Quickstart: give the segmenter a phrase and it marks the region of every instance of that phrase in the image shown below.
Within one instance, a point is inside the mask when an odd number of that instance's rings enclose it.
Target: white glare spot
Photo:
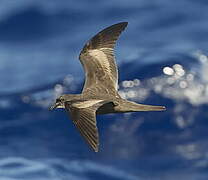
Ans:
[[[123,87],[127,87],[128,83],[128,81],[123,81],[122,84]]]
[[[188,81],[193,81],[194,77],[194,75],[192,74],[188,74],[186,78],[187,78]]]
[[[56,84],[54,88],[55,92],[55,96],[58,96],[63,93],[64,89],[62,85],[58,84]]]
[[[182,65],[178,64],[174,64],[176,65],[173,65],[173,69],[176,71],[176,75],[180,76],[181,78],[184,74],[185,76],[185,70],[184,70]]]
[[[176,71],[177,70],[183,69],[182,65],[178,64],[174,64],[176,65],[173,65],[173,67]]]
[[[163,73],[169,75],[173,75],[174,74],[174,70],[172,68],[168,67],[164,67],[163,69]]]
[[[122,86],[126,88],[131,87],[135,86],[134,85],[134,82],[132,81],[126,81],[128,80],[122,82]]]
[[[187,124],[182,116],[178,116],[175,120],[177,125],[178,125],[179,128],[183,128],[186,127]]]
[[[139,86],[140,84],[140,80],[138,79],[134,79],[133,81],[135,86]]]
[[[66,86],[71,84],[74,79],[73,80],[73,76],[69,75],[68,75],[64,78],[63,82],[64,86],[65,84]]]
[[[184,76],[185,72],[183,69],[179,69],[181,70],[176,71],[176,74],[180,76]]]
[[[179,84],[180,87],[182,88],[186,88],[187,86],[187,82],[185,81],[181,81]]]
[[[204,63],[208,62],[208,57],[202,54],[199,56],[199,60],[203,63]]]

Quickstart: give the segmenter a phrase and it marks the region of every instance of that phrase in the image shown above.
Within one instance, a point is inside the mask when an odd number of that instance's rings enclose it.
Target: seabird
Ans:
[[[125,29],[128,23],[126,22],[120,22],[122,23],[115,24],[101,31],[87,42],[81,52],[79,58],[84,69],[85,73],[85,81],[83,89],[81,94],[65,94],[56,99],[56,102],[52,105],[50,109],[59,108],[64,108],[69,115],[75,125],[79,131],[86,141],[95,152],[98,152],[99,144],[99,138],[98,131],[96,123],[96,115],[112,113],[121,113],[143,111],[160,111],[165,110],[165,106],[157,106],[138,104],[134,102],[121,98],[118,92],[118,72],[114,54],[114,47],[117,40],[122,31]]]

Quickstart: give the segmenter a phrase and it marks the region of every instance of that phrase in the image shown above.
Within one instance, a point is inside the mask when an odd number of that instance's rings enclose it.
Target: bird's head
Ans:
[[[57,98],[55,102],[50,108],[50,110],[52,110],[56,108],[65,108],[65,104],[64,106],[66,100],[65,95],[61,95],[61,96]]]

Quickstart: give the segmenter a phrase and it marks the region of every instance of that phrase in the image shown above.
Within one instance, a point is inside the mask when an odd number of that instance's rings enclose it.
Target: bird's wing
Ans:
[[[85,82],[84,87],[82,93],[89,92],[101,92],[105,90],[108,94],[109,93],[117,92],[118,76],[118,72],[117,67],[115,62],[114,49],[114,48],[116,41],[123,30],[124,30],[128,23],[127,22],[123,22],[111,26],[103,30],[96,35],[90,40],[86,43],[80,54],[79,58],[84,68],[85,72]]]
[[[65,108],[68,113],[70,116],[73,122],[79,131],[86,141],[95,152],[98,152],[99,141],[98,128],[97,130],[96,119],[96,110],[101,106],[106,103],[108,103],[107,101],[99,100],[88,100],[86,101],[79,101],[72,103],[66,102],[65,104]]]

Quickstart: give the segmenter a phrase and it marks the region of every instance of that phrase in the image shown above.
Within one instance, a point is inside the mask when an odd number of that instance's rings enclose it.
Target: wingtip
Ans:
[[[128,25],[128,24],[127,20],[126,22],[122,22],[126,25]]]
[[[99,150],[98,149],[94,149],[94,150],[96,154]]]
[[[99,143],[94,147],[93,148],[94,152],[96,152],[96,154],[99,150]]]
[[[118,25],[122,25],[126,27],[128,24],[128,22],[124,21],[125,22],[120,22],[116,24]]]
[[[98,146],[95,147],[91,146],[92,149],[96,154],[99,150]]]
[[[119,23],[128,24],[128,22],[126,21],[124,21]]]

